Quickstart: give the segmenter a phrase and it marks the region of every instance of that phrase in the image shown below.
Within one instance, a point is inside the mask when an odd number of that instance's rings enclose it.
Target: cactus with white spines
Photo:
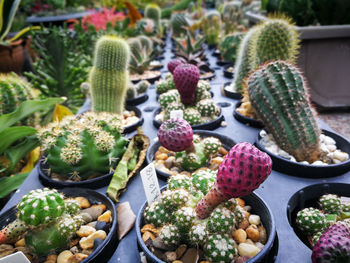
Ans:
[[[237,254],[236,244],[235,241],[226,234],[214,234],[209,236],[207,241],[204,247],[204,252],[206,256],[210,261],[215,262],[232,262],[235,258]]]
[[[296,221],[300,229],[310,234],[314,234],[323,230],[327,227],[326,217],[325,216],[320,210],[313,208],[306,208],[298,212]]]
[[[222,234],[226,233],[230,233],[233,228],[234,228],[236,224],[235,221],[235,216],[233,212],[228,209],[222,206],[217,206],[213,211],[208,219],[207,223],[208,229],[211,233],[222,233]]]
[[[319,204],[321,209],[324,210],[325,213],[330,214],[339,214],[341,211],[341,202],[340,198],[336,195],[332,194],[328,194],[321,196],[319,200]]]

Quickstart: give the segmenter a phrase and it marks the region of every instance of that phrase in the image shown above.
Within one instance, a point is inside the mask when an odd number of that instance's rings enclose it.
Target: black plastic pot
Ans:
[[[213,70],[211,70],[207,72],[211,72],[213,74],[203,77],[205,76],[202,77],[201,75],[200,80],[211,80],[215,78],[216,76],[215,71]]]
[[[213,130],[219,127],[224,119],[224,118],[221,111],[220,115],[215,119],[209,122],[201,124],[195,125],[191,125],[192,129],[203,130]],[[153,116],[153,125],[158,128],[161,126],[162,122],[156,120],[155,118],[161,111],[161,107],[159,107],[154,111]]]
[[[139,121],[134,124],[128,126],[124,128],[124,132],[122,133],[130,133],[136,130],[137,128],[138,127],[142,125],[144,121],[144,119],[142,115],[142,113],[137,107],[131,106],[126,106],[125,108],[130,111],[134,111],[136,116],[139,118]]]
[[[146,92],[134,98],[130,99],[126,99],[126,105],[129,106],[135,106],[140,104],[148,100],[149,97],[148,96]]]
[[[264,126],[262,122],[256,119],[251,118],[243,115],[237,111],[237,107],[238,109],[242,103],[240,100],[236,105],[234,111],[233,110],[233,114],[235,118],[235,119],[244,124],[248,125],[252,127],[259,128],[263,128]]]
[[[146,80],[150,83],[153,84],[158,80],[160,79],[162,74],[161,73],[160,71],[159,74],[160,75],[150,78],[142,79],[132,80],[132,83],[136,84],[137,83],[141,81],[142,80]]]
[[[223,94],[227,97],[234,99],[236,99],[241,100],[242,98],[242,94],[237,92],[232,92],[226,89],[227,86],[231,85],[231,82],[227,82],[223,85],[222,90],[223,90]]]
[[[219,139],[221,141],[222,145],[226,150],[229,150],[237,143],[230,138],[224,135],[215,132],[209,131],[198,130],[193,132],[196,134],[200,135],[202,138],[209,137],[215,137]],[[154,159],[155,154],[159,148],[160,144],[158,140],[152,144],[149,148],[147,152],[146,159],[148,164],[152,162]],[[164,179],[168,179],[171,175],[167,173],[160,170],[156,169],[157,175],[158,175]]]
[[[302,189],[297,192],[289,199],[287,209],[287,215],[290,226],[293,228],[295,233],[304,244],[310,248],[311,248],[310,242],[308,241],[307,237],[304,232],[300,231],[296,224],[296,219],[297,213],[301,210],[305,208],[311,207],[318,208],[318,201],[321,196],[325,194],[335,194],[341,196],[350,197],[350,184],[336,183],[323,183],[321,184],[316,184],[308,186]]]
[[[89,255],[90,256],[81,262],[85,263],[92,263],[107,262],[113,253],[113,249],[117,246],[117,239],[116,235],[117,229],[117,218],[116,211],[115,207],[113,203],[107,196],[100,193],[96,191],[87,189],[79,188],[66,188],[58,191],[62,192],[66,197],[75,197],[79,196],[86,197],[91,204],[102,204],[106,205],[107,209],[111,211],[113,220],[111,224],[110,229],[105,240]],[[16,206],[15,206],[1,214],[0,219],[0,229],[1,229],[11,222],[15,220],[17,211]]]
[[[233,64],[229,64],[231,65],[228,65],[224,67],[224,71],[223,72],[225,77],[228,78],[232,78],[234,77],[234,73],[227,70],[229,67],[233,67]]]
[[[217,60],[216,64],[219,66],[226,66],[232,64],[232,62],[223,61],[221,60]]]
[[[212,55],[216,57],[220,57],[221,56],[221,52],[217,49],[213,51]]]
[[[275,221],[271,210],[267,204],[256,194],[253,193],[242,198],[247,204],[252,206],[252,210],[255,214],[259,215],[264,226],[266,230],[268,239],[263,249],[254,257],[245,263],[255,263],[262,262],[271,263],[270,256],[269,254],[274,244],[275,239],[276,235],[276,230]],[[150,262],[159,263],[165,263],[165,262],[156,257],[147,247],[144,243],[142,239],[142,235],[140,230],[145,223],[144,218],[144,211],[147,206],[147,202],[145,202],[139,211],[136,220],[136,228],[137,240],[138,244],[141,249],[145,254],[147,258]],[[167,186],[164,186],[161,190],[165,190]]]
[[[291,161],[284,158],[276,155],[268,151],[260,142],[261,137],[259,133],[256,139],[255,144],[259,149],[268,153],[271,158],[273,162],[273,169],[280,172],[291,175],[299,177],[314,178],[325,178],[337,176],[350,171],[350,159],[344,162],[337,164],[332,164],[325,166],[321,165],[317,165],[303,164]],[[336,144],[339,149],[349,154],[350,156],[350,142],[344,137],[332,132],[326,130],[322,130],[323,134],[332,138],[336,141]]]

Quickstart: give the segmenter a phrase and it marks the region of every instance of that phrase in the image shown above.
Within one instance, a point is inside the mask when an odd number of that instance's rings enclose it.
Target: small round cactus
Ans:
[[[183,117],[190,125],[196,125],[200,123],[200,120],[201,116],[198,110],[194,107],[189,107],[184,110]]]
[[[161,225],[170,222],[172,214],[166,209],[164,205],[159,202],[161,201],[154,201],[151,205],[146,208],[145,211],[144,216],[148,224],[149,223],[150,223],[156,226],[160,226]]]
[[[181,236],[179,230],[177,226],[172,224],[168,224],[168,225],[163,226],[159,235],[161,239],[164,243],[166,245],[173,245],[175,246],[179,244]]]
[[[216,107],[214,106],[216,106],[213,100],[211,99],[206,99],[199,101],[197,104],[197,108],[201,115],[204,116],[211,117],[215,115]]]
[[[234,211],[236,226],[238,226],[240,222],[242,222],[245,217],[245,212],[243,208],[241,206],[237,205],[234,210]]]
[[[319,201],[320,208],[326,213],[331,214],[338,214],[341,210],[341,202],[340,198],[336,195],[332,194],[328,194],[321,196],[321,197]]]
[[[313,236],[312,234],[311,241],[312,245],[314,246],[318,241],[323,233],[324,232],[316,232]]]
[[[175,110],[180,110],[184,111],[184,106],[181,102],[177,101],[174,101],[169,104],[168,105],[165,109],[164,112],[164,116],[163,121],[169,120],[171,115],[171,112]]]
[[[178,91],[174,89],[175,90],[170,90],[166,92],[161,94],[158,99],[158,101],[163,109],[164,109],[172,102],[178,101],[179,99],[179,95]]]
[[[77,214],[77,213],[80,209],[79,203],[76,200],[72,199],[68,199],[66,200],[65,201],[65,211],[70,214],[73,215]]]
[[[182,188],[190,191],[192,189],[192,185],[191,178],[188,176],[184,174],[177,174],[170,177],[168,183],[168,189],[178,189]]]
[[[199,246],[197,245],[202,246],[206,240],[209,234],[208,229],[207,231],[206,223],[204,222],[199,222],[201,223],[196,223],[190,228],[189,235],[189,241],[194,245]]]
[[[176,211],[175,214],[175,223],[178,227],[181,233],[188,233],[188,231],[192,225],[196,217],[195,211],[193,207],[188,207],[184,206]]]
[[[311,234],[321,231],[327,226],[326,219],[325,215],[319,210],[314,208],[306,208],[298,212],[296,221],[299,226],[301,230]]]
[[[65,217],[63,217],[58,223],[58,230],[61,234],[62,235],[68,237],[72,237],[75,233],[79,226],[80,226],[77,221],[73,218],[69,216]]]
[[[204,151],[205,153],[209,155],[213,155],[217,153],[218,153],[219,148],[221,147],[221,143],[220,140],[214,137],[208,137],[203,139]]]
[[[51,222],[61,216],[65,210],[65,203],[62,194],[58,193],[57,190],[52,190],[46,188],[40,189],[33,190],[23,197],[21,201],[17,206],[18,214],[18,218],[24,222],[29,226],[36,226],[50,223]]]
[[[156,87],[156,91],[158,94],[162,94],[165,93],[170,90],[174,90],[175,89],[175,85],[173,80],[171,75],[169,78],[170,79],[166,79],[157,83]]]
[[[229,233],[235,225],[235,215],[228,209],[224,207],[218,206],[220,207],[215,208],[213,212],[211,214],[207,223],[208,228],[211,233]]]
[[[237,251],[235,247],[235,241],[228,236],[229,235],[214,234],[209,236],[205,246],[204,248],[205,256],[212,262],[232,262],[236,256],[237,255]]]
[[[205,195],[214,183],[216,179],[216,172],[212,170],[208,169],[201,169],[192,174],[192,183],[195,188],[200,191]]]
[[[341,202],[341,211],[344,212],[350,212],[350,202]]]
[[[189,192],[185,190],[180,188],[180,189],[171,190],[167,190],[163,192],[162,193],[160,201],[165,207],[165,208],[171,210],[169,209],[175,208],[180,206],[185,205],[185,203],[189,201],[190,197],[190,193]]]

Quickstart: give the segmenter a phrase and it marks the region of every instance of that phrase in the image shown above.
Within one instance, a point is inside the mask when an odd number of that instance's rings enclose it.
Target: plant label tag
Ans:
[[[341,202],[344,203],[350,203],[350,197],[345,197],[341,196]]]
[[[170,118],[176,118],[183,119],[183,110],[174,110],[170,112]]]
[[[30,262],[27,258],[23,253],[24,252],[19,251],[19,252],[14,253],[0,259],[0,263],[30,263]]]
[[[144,169],[142,169],[140,173],[145,193],[147,199],[148,205],[150,205],[156,200],[160,197],[160,190],[156,173],[155,168],[153,163],[148,164]]]

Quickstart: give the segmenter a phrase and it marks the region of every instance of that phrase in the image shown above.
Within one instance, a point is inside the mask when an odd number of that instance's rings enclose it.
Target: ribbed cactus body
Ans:
[[[128,83],[129,76],[128,67],[130,53],[128,44],[122,39],[112,36],[103,36],[98,41],[95,48],[94,65],[90,73],[92,108],[94,112],[112,112],[121,114],[124,109],[124,105]]]
[[[24,101],[33,99],[33,96],[30,84],[24,79],[18,76],[14,72],[9,74],[0,74],[0,115],[5,114],[12,112]],[[20,124],[25,125],[34,126],[34,119],[31,115],[31,117],[25,118]]]
[[[179,36],[182,34],[186,34],[186,30],[187,29],[183,28],[189,26],[188,22],[186,18],[185,14],[180,13],[176,13],[171,16],[170,24],[172,29],[173,35],[174,36]]]
[[[90,177],[96,177],[110,172],[125,151],[125,146],[127,142],[121,135],[121,123],[119,115],[104,113],[97,114],[95,113],[85,113],[79,120],[74,117],[71,118],[67,117],[61,121],[59,125],[53,123],[39,131],[39,138],[41,142],[42,149],[47,155],[46,160],[50,167],[50,172],[57,173],[60,177],[77,181],[84,180]]]
[[[252,44],[253,45],[251,50],[252,62],[251,69],[254,70],[260,65],[264,63],[276,60],[282,60],[287,61],[291,63],[295,63],[296,56],[298,52],[299,43],[298,36],[297,32],[287,20],[279,19],[269,19],[260,26],[259,31],[255,36],[255,38]]]
[[[305,161],[312,162],[318,159],[320,154],[319,143],[320,130],[317,124],[314,111],[310,104],[309,95],[306,90],[306,84],[300,72],[293,66],[285,62],[277,61],[262,66],[249,77],[248,84],[248,90],[250,101],[258,116],[263,122],[267,130],[271,133],[278,144],[282,149],[291,154],[299,161]]]
[[[148,4],[145,9],[145,17],[153,20],[157,26],[159,26],[161,17],[161,11],[160,7],[156,4]]]
[[[221,53],[222,58],[226,61],[231,62],[235,62],[237,57],[238,49],[244,34],[240,33],[235,33],[237,34],[231,34],[227,35],[221,40],[219,48]]]

